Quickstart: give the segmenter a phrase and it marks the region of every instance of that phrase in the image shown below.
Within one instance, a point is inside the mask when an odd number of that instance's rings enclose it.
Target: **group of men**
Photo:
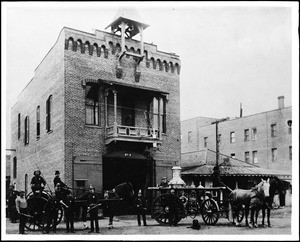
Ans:
[[[55,176],[53,180],[55,191],[48,200],[43,211],[47,216],[47,222],[45,228],[44,233],[49,233],[51,227],[56,234],[56,229],[58,217],[58,211],[62,206],[64,209],[66,228],[66,232],[74,233],[74,223],[75,203],[75,199],[70,191],[68,186],[60,180],[60,172],[55,170]],[[87,202],[87,210],[90,214],[90,229],[89,233],[100,232],[98,220],[98,209],[100,206],[104,207],[109,204],[104,202],[99,203],[98,197],[94,187],[91,184],[85,198]],[[15,199],[16,209],[19,215],[20,220],[19,231],[20,235],[25,233],[25,224],[28,217],[31,217],[27,213],[27,203],[24,191],[20,191],[19,196]],[[175,194],[175,190],[171,189],[166,198],[169,205],[169,226],[177,226],[178,218],[177,196]],[[141,190],[139,190],[138,195],[134,200],[134,204],[136,208],[138,226],[141,226],[141,218],[142,218],[144,226],[147,226],[146,217],[146,200],[143,196]],[[36,170],[31,181],[31,187],[34,194],[40,197],[45,187],[46,183],[45,179],[41,175],[40,170]],[[159,187],[168,187],[168,183],[166,177],[164,177]],[[104,194],[104,198],[108,198],[108,194]]]

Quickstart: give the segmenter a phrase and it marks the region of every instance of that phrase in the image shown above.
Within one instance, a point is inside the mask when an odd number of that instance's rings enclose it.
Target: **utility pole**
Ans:
[[[218,186],[220,182],[220,177],[219,160],[219,145],[220,141],[218,129],[218,124],[221,122],[226,121],[229,119],[227,118],[222,118],[224,119],[219,119],[215,121],[214,121],[210,124],[216,124],[216,164],[213,170],[214,170],[213,172],[214,184],[215,182],[214,186]]]

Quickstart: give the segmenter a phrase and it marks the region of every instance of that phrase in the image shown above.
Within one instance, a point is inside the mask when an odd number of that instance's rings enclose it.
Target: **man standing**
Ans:
[[[27,201],[25,197],[25,193],[24,191],[20,191],[20,196],[16,198],[15,202],[16,206],[16,209],[19,215],[20,222],[19,225],[19,234],[25,234],[25,225],[27,217],[26,218],[27,212]]]
[[[51,225],[53,226],[53,232],[56,233],[57,220],[58,216],[58,212],[59,206],[60,208],[59,202],[55,195],[52,195],[47,202],[45,206],[45,210],[43,211],[46,215],[47,219],[47,224],[44,233],[49,233]]]
[[[65,211],[66,225],[66,230],[68,234],[69,232],[74,233],[74,216],[75,204],[75,200],[71,193],[66,197],[66,203],[67,207],[65,207]]]
[[[90,222],[91,230],[89,233],[95,232],[94,231],[94,224],[95,222],[96,232],[97,233],[99,233],[99,229],[98,214],[98,200],[97,196],[95,192],[95,188],[91,186],[90,185],[89,191],[90,193],[88,197],[88,210],[90,214]]]
[[[169,225],[172,226],[177,226],[178,220],[178,203],[177,196],[175,194],[175,189],[172,188],[170,191],[171,192],[167,194],[166,201],[169,207]]]
[[[138,195],[135,199],[134,201],[136,208],[137,214],[137,218],[138,226],[141,226],[141,215],[143,219],[143,221],[144,226],[147,226],[146,221],[146,199],[142,196],[142,192],[143,191],[139,190]]]

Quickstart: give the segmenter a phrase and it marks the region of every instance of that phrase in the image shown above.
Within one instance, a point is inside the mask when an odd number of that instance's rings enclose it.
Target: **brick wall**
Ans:
[[[250,162],[252,162],[252,152],[257,150],[258,165],[263,168],[287,171],[291,172],[292,168],[292,162],[289,158],[289,146],[292,146],[292,135],[288,133],[288,129],[287,120],[292,120],[292,107],[282,108],[266,112],[235,119],[219,123],[219,134],[221,134],[221,140],[219,152],[229,156],[234,153],[236,159],[245,160],[245,152],[250,152]],[[204,149],[204,137],[208,137],[208,146],[207,148],[215,151],[216,149],[215,125],[205,125],[199,128],[199,148],[197,150],[195,146],[189,145],[186,138],[182,138],[182,150],[188,151],[189,149],[198,152]],[[196,122],[192,120],[190,121],[182,122],[183,130],[195,130],[196,128]],[[271,148],[277,148],[278,159],[274,162],[272,162]],[[273,138],[271,136],[271,124],[276,124],[277,128],[277,137]],[[244,130],[249,128],[250,136],[249,141],[244,141]],[[257,129],[257,139],[253,140],[251,136],[252,127]],[[230,143],[230,132],[235,132],[235,143]],[[182,155],[183,162],[188,163],[190,158],[186,155]]]
[[[96,180],[91,179],[87,183],[94,182],[97,189],[101,189],[102,172],[102,156],[106,151],[104,140],[104,96],[103,89],[100,90],[100,126],[85,125],[85,91],[84,80],[100,80],[120,82],[136,86],[138,88],[153,88],[168,93],[167,110],[167,133],[162,138],[162,144],[154,154],[156,160],[157,174],[161,174],[171,172],[171,167],[180,161],[180,114],[179,83],[180,61],[178,56],[158,51],[155,45],[145,44],[145,52],[146,56],[140,64],[139,69],[141,76],[137,83],[135,79],[135,60],[131,57],[123,57],[121,65],[123,73],[121,79],[116,78],[116,67],[118,60],[116,55],[121,38],[98,30],[95,35],[67,28],[64,28],[59,35],[58,40],[37,68],[34,77],[19,96],[17,102],[12,109],[12,148],[18,150],[12,155],[18,158],[18,176],[15,180],[20,187],[24,186],[24,177],[27,173],[29,183],[37,164],[43,175],[49,184],[51,190],[55,170],[60,170],[62,180],[66,182],[69,186],[73,186],[73,179],[80,179],[85,170],[85,177],[96,178],[91,172],[97,170],[100,175]],[[46,110],[46,100],[51,94],[53,98],[52,132],[47,133],[45,116]],[[28,145],[24,145],[24,120],[27,114],[29,116],[30,132],[30,140]],[[36,139],[36,107],[40,105],[41,121],[41,132],[40,139]],[[135,52],[139,51],[139,41],[129,40],[126,45],[127,49]],[[17,121],[18,113],[21,113],[21,128],[22,132],[21,139],[17,141]],[[136,105],[140,108],[147,107],[144,99]],[[153,63],[164,63],[161,69],[153,67]],[[121,123],[121,110],[118,108],[118,122]],[[85,165],[80,157],[90,157]],[[136,119],[137,124],[143,125],[142,119]],[[109,112],[110,122],[112,117],[113,108]],[[83,42],[81,46],[73,43]],[[93,49],[89,49],[89,45],[93,45]]]
[[[122,73],[122,79],[116,78],[115,70],[118,63],[118,58],[112,54],[116,52],[115,46],[120,43],[120,39],[108,33],[96,32],[96,36],[82,32],[66,29],[66,39],[80,40],[84,43],[88,42],[92,45],[102,46],[100,57],[95,50],[91,56],[89,52],[82,53],[79,49],[73,51],[74,42],[70,41],[70,45],[66,46],[65,54],[66,110],[66,164],[71,164],[72,157],[81,155],[102,157],[106,150],[104,143],[104,126],[92,127],[85,125],[85,113],[84,88],[81,82],[86,79],[111,81],[134,85],[137,87],[155,88],[165,92],[169,93],[167,105],[167,134],[162,137],[162,144],[155,153],[154,158],[157,160],[156,165],[158,174],[168,172],[174,164],[180,160],[180,124],[179,75],[174,67],[175,72],[155,69],[151,66],[147,67],[146,62],[148,61],[146,57],[140,64],[141,77],[139,82],[135,82],[134,74],[135,68],[135,60],[131,57],[124,56],[121,61]],[[162,52],[157,51],[156,46],[146,45],[145,48],[148,58],[152,57],[156,59],[165,59],[169,62],[180,63],[178,58]],[[113,94],[110,94],[108,100],[109,105],[108,116],[108,123],[112,126],[114,119]],[[139,42],[132,40],[127,40],[127,46],[129,50],[132,46],[136,51],[139,46]],[[146,108],[145,100],[140,101],[136,100],[138,104],[135,108]],[[117,122],[121,125],[121,108],[117,109]],[[136,120],[136,126],[144,125],[139,115]],[[122,105],[120,96],[117,95],[118,106]],[[104,97],[100,100],[102,108],[104,105]],[[103,108],[99,116],[104,117]],[[105,56],[104,52],[104,45],[107,52]],[[101,157],[99,162],[102,162]]]
[[[11,147],[17,150],[12,155],[17,158],[17,169],[18,173],[16,178],[11,182],[16,182],[18,189],[25,189],[25,175],[28,174],[28,183],[29,185],[34,171],[38,166],[51,189],[53,189],[53,181],[55,170],[58,169],[64,177],[64,125],[63,119],[64,117],[64,83],[63,56],[64,36],[62,33],[53,47],[41,62],[35,71],[34,78],[28,84],[20,94],[17,99],[17,103],[12,107],[11,114],[12,123],[11,124],[12,135],[11,140]],[[46,128],[46,101],[51,94],[52,96],[52,132],[47,133]],[[29,144],[24,146],[24,121],[27,114],[29,118]],[[40,106],[40,139],[36,138],[36,112],[37,106]],[[17,137],[18,117],[19,112],[21,115],[21,137],[19,141]]]

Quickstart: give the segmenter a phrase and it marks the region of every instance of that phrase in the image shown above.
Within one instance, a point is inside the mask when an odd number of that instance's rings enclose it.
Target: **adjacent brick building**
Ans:
[[[91,184],[99,191],[110,189],[124,181],[130,181],[136,190],[155,185],[164,176],[171,177],[171,168],[180,162],[180,96],[179,87],[181,62],[178,55],[159,51],[156,45],[143,43],[143,31],[148,27],[134,11],[120,11],[110,25],[111,33],[97,30],[92,34],[65,27],[61,31],[55,44],[35,70],[35,75],[21,93],[11,111],[11,147],[17,151],[12,153],[12,158],[15,162],[12,170],[17,172],[10,182],[16,182],[18,188],[30,191],[29,184],[34,170],[40,169],[49,186],[48,189],[53,189],[53,181],[55,170],[60,170],[62,180],[71,187],[85,189]],[[139,41],[132,38],[137,35],[141,37]]]
[[[286,174],[291,174],[292,168],[292,107],[284,107],[284,96],[278,97],[278,108],[273,110],[243,117],[231,119],[226,119],[218,123],[219,152],[230,157],[267,169],[280,171]],[[209,152],[208,156],[206,150],[216,151],[216,124],[211,123],[218,119],[199,117],[187,120],[181,122],[182,145],[181,166],[187,166],[207,159],[216,162],[216,155]]]

